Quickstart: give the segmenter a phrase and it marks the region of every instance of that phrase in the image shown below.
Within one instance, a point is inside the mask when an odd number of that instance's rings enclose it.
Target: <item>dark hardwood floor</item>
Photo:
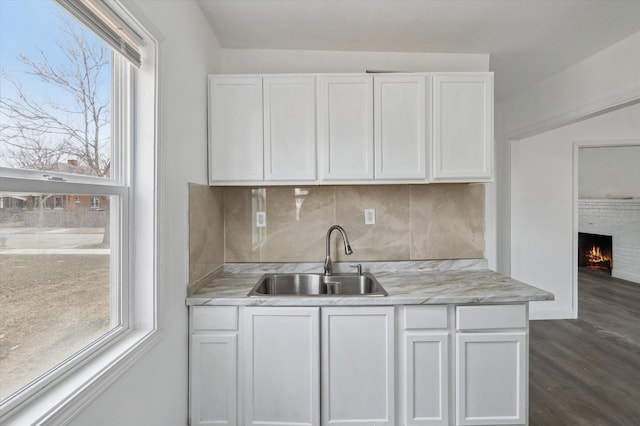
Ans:
[[[529,418],[531,426],[621,425],[640,426],[640,285],[594,272],[580,270],[578,280],[578,320],[530,321],[530,376],[529,391],[530,405]]]

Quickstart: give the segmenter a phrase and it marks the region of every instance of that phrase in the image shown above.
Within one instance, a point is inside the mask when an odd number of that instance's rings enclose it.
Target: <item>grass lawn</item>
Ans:
[[[48,254],[41,255],[1,254],[0,259],[0,399],[7,396],[56,365],[109,330],[110,324],[110,255],[70,255]]]

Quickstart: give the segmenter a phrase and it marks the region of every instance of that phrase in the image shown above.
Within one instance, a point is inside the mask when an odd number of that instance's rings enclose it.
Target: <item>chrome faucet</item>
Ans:
[[[333,273],[332,268],[332,263],[330,255],[330,239],[331,235],[334,230],[338,230],[341,234],[343,239],[345,252],[346,255],[351,255],[353,252],[350,245],[347,235],[345,231],[341,226],[337,225],[333,225],[328,229],[326,236],[326,255],[324,265],[324,275],[330,275]]]

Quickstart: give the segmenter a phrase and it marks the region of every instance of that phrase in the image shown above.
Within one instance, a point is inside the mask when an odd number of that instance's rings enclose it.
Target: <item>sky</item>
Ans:
[[[50,32],[50,28],[58,26],[56,14],[64,13],[52,0],[0,0],[0,62],[5,70],[11,71],[22,65],[15,59],[21,51],[25,53],[35,51],[35,45],[46,51],[51,50],[56,46]]]
[[[0,67],[2,71],[17,75],[16,71],[24,70],[25,66],[17,59],[19,54],[38,55],[38,49],[42,49],[53,63],[59,57],[56,42],[56,34],[59,30],[61,16],[71,16],[52,0],[0,0]],[[87,36],[91,40],[100,40],[79,23],[77,25]],[[2,81],[2,89],[7,91],[6,82]]]
[[[5,79],[7,74],[20,81],[24,91],[46,102],[61,104],[71,99],[69,95],[51,85],[42,83],[39,78],[27,75],[23,72],[28,68],[17,59],[21,52],[33,58],[39,57],[39,49],[43,50],[52,65],[64,60],[55,41],[62,38],[60,33],[61,17],[71,16],[52,0],[0,0],[0,94],[3,98],[10,97],[15,93],[13,86]],[[81,24],[77,23],[78,28],[85,33],[88,40],[105,45]],[[110,89],[109,72],[104,72],[105,81],[102,85],[105,89],[105,96]],[[4,147],[0,146],[0,154]],[[77,22],[72,17],[71,22]],[[6,119],[0,116],[0,120]]]

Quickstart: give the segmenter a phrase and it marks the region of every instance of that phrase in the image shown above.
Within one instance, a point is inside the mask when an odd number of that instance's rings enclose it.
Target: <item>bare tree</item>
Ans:
[[[36,54],[19,54],[18,59],[25,67],[21,77],[2,71],[2,77],[13,88],[12,93],[0,96],[0,158],[11,167],[45,170],[69,171],[60,168],[63,159],[75,159],[73,172],[97,176],[109,176],[111,167],[110,124],[110,90],[104,90],[104,72],[109,70],[113,51],[102,43],[95,43],[86,37],[86,32],[79,30],[79,26],[64,15],[59,14],[61,35],[55,42],[57,50],[53,56],[38,48]],[[104,197],[105,229],[103,242],[108,244],[110,237],[109,197]],[[37,79],[43,84],[36,94],[25,88],[26,79]],[[46,95],[55,87],[57,99],[52,100]],[[41,194],[39,208],[42,214],[43,200]]]
[[[56,101],[49,100],[41,94],[28,93],[19,80],[3,71],[3,77],[14,89],[14,95],[0,98],[0,113],[3,117],[0,127],[0,141],[4,146],[3,159],[13,166],[48,170],[64,156],[76,159],[84,167],[85,173],[97,176],[108,176],[110,169],[110,139],[108,129],[110,118],[110,91],[104,91],[100,79],[104,69],[110,66],[111,50],[102,44],[91,43],[68,18],[60,15],[62,36],[56,43],[58,52],[65,60],[61,61],[51,60],[43,50],[38,49],[38,54],[33,56],[21,53],[17,59],[27,67],[23,74],[35,77],[45,84],[60,89],[63,98]]]
[[[50,170],[54,169],[56,164],[60,163],[62,158],[69,149],[68,144],[64,141],[55,141],[44,132],[36,132],[16,124],[14,131],[19,137],[8,137],[8,132],[5,124],[0,124],[0,130],[1,140],[4,145],[3,151],[0,151],[0,157],[7,163],[19,168],[25,168],[39,170]]]

